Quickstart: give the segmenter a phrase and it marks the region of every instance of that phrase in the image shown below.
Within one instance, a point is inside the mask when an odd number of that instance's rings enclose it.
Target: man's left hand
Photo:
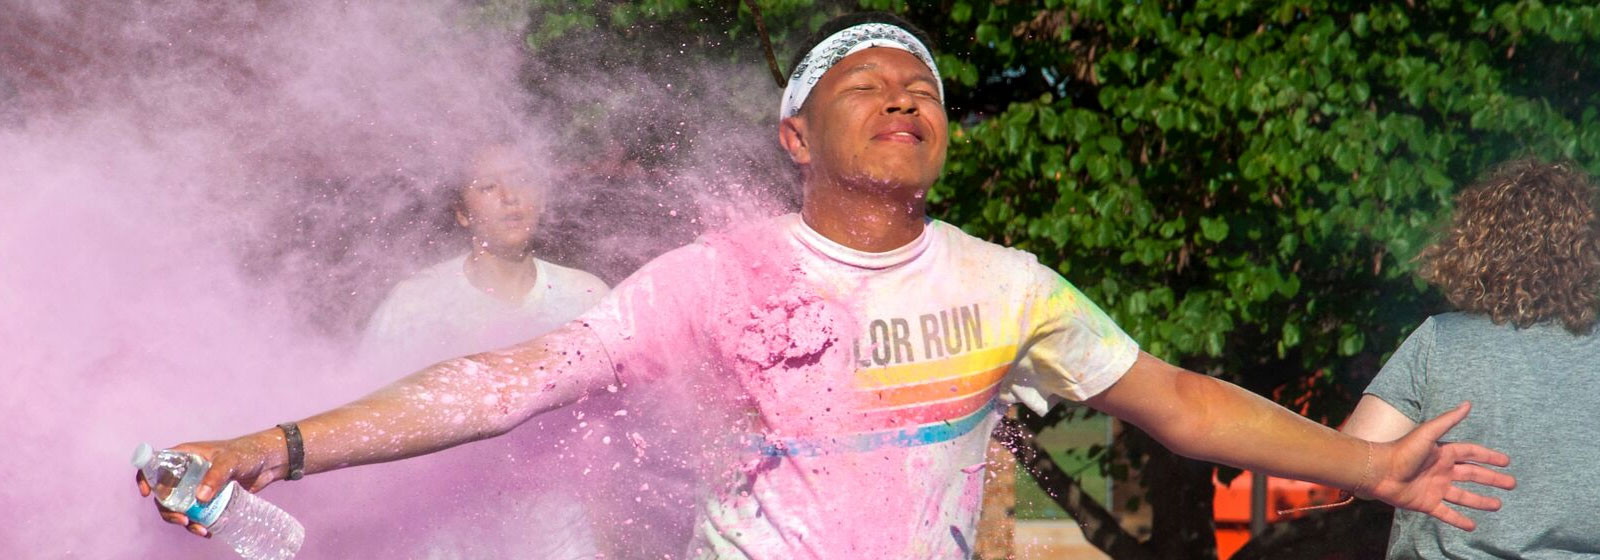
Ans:
[[[1509,456],[1476,444],[1462,443],[1439,443],[1439,439],[1468,415],[1470,404],[1464,403],[1453,410],[1421,424],[1399,440],[1387,443],[1374,443],[1371,483],[1362,484],[1357,493],[1360,497],[1377,499],[1397,507],[1426,513],[1450,525],[1469,531],[1476,527],[1472,520],[1446,505],[1446,502],[1474,509],[1494,511],[1502,506],[1499,499],[1472,492],[1456,486],[1457,482],[1471,482],[1508,490],[1516,487],[1514,476],[1488,468],[1484,465],[1503,467],[1509,465]]]

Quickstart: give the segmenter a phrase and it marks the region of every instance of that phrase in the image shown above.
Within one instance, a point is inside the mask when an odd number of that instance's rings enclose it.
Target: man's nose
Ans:
[[[892,89],[884,108],[886,114],[901,114],[914,115],[918,112],[916,103],[914,98],[909,91],[904,88]]]

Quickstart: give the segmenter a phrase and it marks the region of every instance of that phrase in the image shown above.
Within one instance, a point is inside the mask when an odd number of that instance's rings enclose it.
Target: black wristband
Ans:
[[[292,422],[286,422],[278,425],[284,434],[287,448],[288,462],[287,473],[285,479],[292,481],[301,479],[304,474],[304,462],[305,456],[303,439],[296,423]]]

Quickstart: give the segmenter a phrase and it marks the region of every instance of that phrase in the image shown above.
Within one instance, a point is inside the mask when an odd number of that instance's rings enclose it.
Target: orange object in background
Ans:
[[[1250,528],[1251,514],[1250,508],[1253,479],[1251,472],[1245,471],[1225,486],[1215,479],[1214,513],[1218,558],[1226,560],[1251,538]],[[1278,515],[1281,510],[1333,503],[1339,499],[1339,490],[1331,487],[1295,480],[1267,477],[1266,521],[1270,524],[1300,517],[1306,512],[1292,512],[1287,515]]]

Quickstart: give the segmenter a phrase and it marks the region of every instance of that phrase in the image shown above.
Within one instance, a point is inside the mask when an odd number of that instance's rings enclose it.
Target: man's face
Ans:
[[[800,114],[807,149],[795,159],[810,166],[810,172],[852,183],[882,184],[893,187],[912,187],[923,193],[937,178],[944,162],[948,139],[948,125],[935,75],[917,57],[900,49],[875,47],[849,55],[827,71],[809,95]]]
[[[526,251],[538,224],[542,203],[537,183],[531,168],[508,150],[489,150],[475,158],[472,170],[474,179],[461,191],[461,205],[456,214],[457,223],[469,230],[477,247],[498,254],[515,254]]]

